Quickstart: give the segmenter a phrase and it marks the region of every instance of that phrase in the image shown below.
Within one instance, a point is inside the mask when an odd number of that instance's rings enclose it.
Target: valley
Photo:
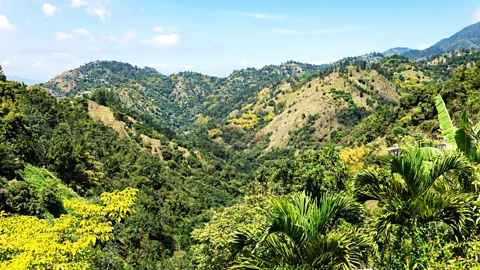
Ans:
[[[118,61],[94,61],[64,72],[45,82],[29,86],[11,79],[0,70],[0,255],[0,269],[367,269],[478,269],[480,203],[478,195],[480,151],[480,38],[480,23],[476,23],[424,50],[396,47],[382,53],[374,52],[320,65],[289,61],[280,64],[235,70],[224,78],[186,71],[165,75],[150,67],[142,67]]]

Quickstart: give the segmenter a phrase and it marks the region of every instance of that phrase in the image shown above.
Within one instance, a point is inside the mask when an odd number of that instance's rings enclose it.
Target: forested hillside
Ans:
[[[125,63],[113,61],[97,61],[82,66],[77,69],[66,72],[41,85],[57,97],[79,97],[90,94],[97,89],[106,89],[116,93],[129,109],[145,117],[161,120],[167,125],[175,130],[182,131],[190,130],[195,119],[200,115],[205,115],[216,117],[227,115],[257,93],[258,89],[274,86],[287,78],[320,70],[323,66],[318,66],[293,62],[288,62],[279,66],[271,65],[258,70],[253,68],[236,71],[226,78],[213,77],[193,72],[184,72],[168,76],[158,73],[155,69],[146,67],[142,68]]]
[[[210,211],[233,203],[239,195],[243,194],[243,187],[253,176],[245,167],[252,169],[256,166],[244,158],[235,161],[245,166],[240,168],[228,160],[230,152],[220,147],[212,148],[219,156],[194,146],[191,142],[165,136],[146,124],[128,116],[124,131],[115,130],[100,121],[95,121],[95,111],[101,106],[82,98],[57,100],[40,87],[27,88],[15,82],[0,82],[2,102],[1,107],[0,159],[1,173],[1,208],[9,219],[2,222],[1,253],[3,269],[19,268],[21,259],[16,257],[17,252],[26,258],[25,265],[51,267],[36,261],[45,255],[47,262],[54,263],[63,252],[54,250],[48,256],[35,249],[35,240],[46,237],[42,231],[28,233],[32,244],[24,246],[20,243],[25,235],[16,234],[5,226],[31,226],[32,222],[57,221],[72,213],[67,201],[75,199],[96,207],[105,192],[114,192],[135,188],[135,206],[129,206],[129,218],[116,220],[113,214],[98,220],[109,224],[108,236],[104,239],[100,231],[94,234],[90,244],[95,250],[81,261],[102,270],[109,266],[142,269],[171,264],[164,260],[178,252],[182,253],[191,243],[190,232],[211,216]],[[71,229],[82,230],[69,222],[70,229],[56,233],[70,237],[73,245],[80,245]],[[153,153],[152,140],[159,141],[160,155]],[[42,219],[27,220],[15,218],[15,215],[32,216]],[[73,257],[63,258],[73,264],[76,250],[71,250]],[[80,212],[76,212],[75,218],[87,218]],[[60,239],[55,245],[67,244]],[[113,236],[115,231],[115,241],[109,241]]]
[[[43,84],[29,87],[9,79],[0,71],[0,269],[404,269],[479,269],[480,231],[479,167],[480,157],[480,59],[480,52],[471,48],[453,49],[416,60],[400,55],[406,48],[391,50],[388,56],[378,53],[345,58],[330,65],[319,66],[293,62],[235,71],[224,79],[191,72],[164,75],[151,68],[141,68],[116,61],[96,61],[66,72]]]

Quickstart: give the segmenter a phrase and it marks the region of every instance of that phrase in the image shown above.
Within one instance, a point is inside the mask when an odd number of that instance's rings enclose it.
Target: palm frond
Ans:
[[[233,269],[309,269],[313,268],[320,269],[351,269],[372,263],[369,256],[375,251],[375,244],[367,234],[354,230],[344,230],[338,231],[335,226],[340,216],[348,220],[353,217],[361,218],[363,214],[363,208],[357,203],[338,194],[325,194],[320,197],[318,202],[302,192],[293,194],[292,196],[275,200],[272,204],[274,210],[269,227],[265,231],[264,237],[251,242],[247,233],[241,233],[236,237],[240,246],[249,243],[256,245],[251,254],[243,252],[237,259]]]
[[[406,185],[403,179],[392,176],[394,175],[383,176],[379,176],[377,170],[369,168],[365,170],[357,175],[357,182],[364,183],[360,189],[360,193],[366,196],[370,199],[377,200],[384,203],[393,197],[405,197],[406,190]]]
[[[435,193],[425,198],[425,209],[421,218],[423,223],[435,221],[441,221],[448,225],[453,231],[457,238],[464,239],[470,236],[470,234],[474,232],[476,227],[475,220],[475,209],[478,207],[475,194],[469,193],[448,192],[446,193]]]
[[[473,173],[473,169],[468,159],[464,156],[460,154],[453,152],[447,152],[443,156],[436,159],[432,162],[432,167],[430,171],[428,176],[430,181],[434,181],[443,175],[450,171],[455,171],[459,174],[471,175]]]

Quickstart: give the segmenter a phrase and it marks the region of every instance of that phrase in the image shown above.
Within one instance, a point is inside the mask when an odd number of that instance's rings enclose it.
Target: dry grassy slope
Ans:
[[[127,126],[125,122],[117,120],[114,116],[112,111],[108,107],[104,106],[92,101],[88,101],[88,113],[91,118],[97,121],[101,122],[106,126],[110,127],[116,131],[123,136],[128,136],[129,131],[135,132]],[[143,134],[139,135],[141,136],[143,142],[144,148],[149,147],[152,153],[152,154],[160,156],[161,159],[163,159],[162,152],[162,146],[159,140],[151,138]],[[131,122],[136,122],[132,117]]]
[[[453,51],[455,52],[449,52],[439,56],[428,62],[426,63],[429,65],[434,65],[445,64],[448,60],[450,58],[456,57],[460,57],[466,55],[470,55],[474,53],[475,53],[475,51],[465,52],[457,51]],[[470,62],[469,62],[464,65],[460,65],[460,66],[464,66],[468,68],[471,68],[475,66],[477,62],[476,61],[472,61]]]
[[[161,111],[159,107],[155,105],[149,100],[144,97],[139,93],[145,91],[145,87],[138,83],[131,83],[130,88],[132,89],[126,88],[117,90],[122,101],[129,107],[135,107],[138,109],[142,108],[146,112],[155,115],[155,111],[160,112]],[[45,85],[45,89],[50,93],[54,95],[58,98],[61,98],[68,95],[70,92],[75,90],[77,84],[77,80],[82,80],[85,75],[81,73],[81,71],[77,69],[65,72],[57,76],[48,82],[53,85],[59,90],[56,92],[46,86]],[[76,95],[78,96],[82,96],[85,94],[89,95],[93,91],[84,91]],[[100,79],[101,82],[104,82],[103,79]]]
[[[128,126],[122,121],[116,120],[110,108],[101,105],[92,101],[88,101],[88,113],[91,118],[95,120],[103,123],[104,125],[112,128],[120,134],[120,135],[127,136],[127,132]]]
[[[261,137],[270,135],[270,144],[267,150],[278,147],[285,146],[290,138],[289,132],[299,128],[306,120],[309,115],[313,115],[318,113],[321,117],[315,124],[316,129],[315,136],[321,138],[329,138],[331,132],[344,129],[343,125],[338,122],[337,114],[348,105],[345,102],[340,100],[334,101],[331,91],[332,88],[351,93],[354,101],[357,106],[373,110],[375,105],[371,107],[366,104],[366,100],[371,96],[364,94],[361,97],[361,92],[353,85],[356,83],[366,89],[374,88],[371,91],[381,96],[398,101],[398,97],[395,91],[395,86],[385,78],[374,71],[369,72],[364,70],[356,71],[353,67],[349,67],[352,76],[347,78],[342,77],[337,71],[322,79],[317,78],[312,80],[303,87],[293,92],[288,84],[280,86],[287,93],[276,96],[276,103],[286,101],[286,109],[280,114],[276,116],[268,125],[258,132],[257,136]],[[262,106],[255,106],[253,110],[258,110]],[[367,83],[363,84],[358,81],[361,80]]]
[[[55,93],[51,88],[45,87],[46,90],[51,94],[52,94],[58,98],[64,97],[65,96],[76,87],[77,82],[76,82],[75,78],[83,78],[83,76],[80,71],[76,70],[72,70],[74,71],[68,71],[64,72],[57,76],[53,78],[50,82],[54,85],[59,89],[59,91]],[[85,93],[88,94],[90,93]]]
[[[425,82],[432,81],[430,80],[432,79],[425,75],[422,71],[409,69],[399,72],[395,73],[394,78],[395,83],[397,83],[403,88],[408,88],[417,86],[422,84]],[[399,66],[402,67],[407,68],[411,65],[403,64]],[[404,77],[404,81],[400,80],[400,76]]]

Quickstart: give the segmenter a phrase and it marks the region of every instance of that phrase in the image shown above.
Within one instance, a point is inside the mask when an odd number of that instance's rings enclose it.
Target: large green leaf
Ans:
[[[443,137],[448,146],[453,149],[456,149],[457,145],[456,146],[455,135],[455,127],[454,127],[444,102],[440,94],[436,97],[436,107],[438,112],[438,116]]]
[[[477,147],[477,140],[473,129],[472,122],[468,113],[469,112],[463,111],[462,118],[459,127],[455,133],[455,138],[458,149],[462,152],[468,157],[474,157],[476,153]]]

